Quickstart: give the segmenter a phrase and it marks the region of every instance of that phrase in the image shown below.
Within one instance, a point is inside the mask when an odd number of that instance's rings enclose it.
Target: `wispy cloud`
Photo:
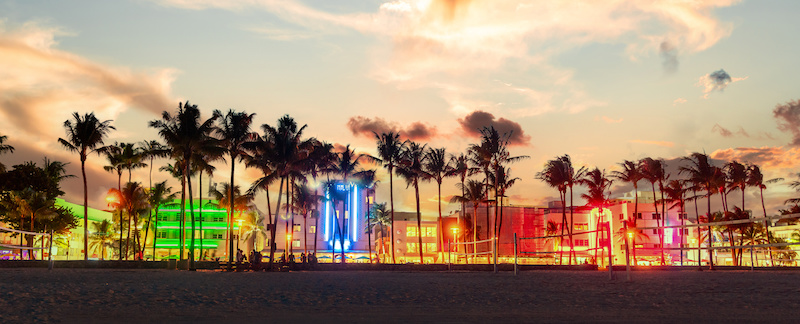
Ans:
[[[764,146],[766,147],[742,147],[723,149],[712,152],[709,156],[715,159],[730,161],[736,160],[737,161],[757,164],[763,168],[778,169],[797,169],[800,165],[800,148],[793,147],[789,148]]]
[[[800,146],[800,100],[793,100],[795,101],[790,101],[784,104],[780,104],[775,107],[773,111],[773,115],[778,124],[778,129],[784,132],[790,132],[793,137],[791,145],[796,146]]]
[[[133,71],[128,68],[103,65],[82,57],[57,49],[56,37],[66,35],[61,29],[34,23],[27,23],[12,29],[6,28],[0,21],[0,81],[0,113],[3,117],[0,121],[3,131],[51,138],[63,135],[61,124],[74,110],[95,111],[100,118],[113,119],[126,109],[137,108],[157,114],[167,107],[175,106],[170,96],[171,86],[177,71],[170,69],[162,69],[150,71]]]
[[[318,34],[312,32],[296,30],[275,28],[267,27],[248,27],[245,29],[259,34],[268,39],[280,41],[290,41],[307,39],[312,38],[317,36]]]
[[[686,103],[687,101],[687,99],[683,98],[678,98],[673,101],[673,106],[677,106],[677,105]]]
[[[713,9],[735,5],[739,0],[654,1],[561,1],[535,0],[523,2],[508,0],[399,0],[383,2],[371,12],[329,13],[293,0],[150,0],[163,5],[197,10],[215,8],[237,11],[260,9],[275,15],[286,21],[315,32],[325,33],[355,30],[392,45],[388,51],[376,50],[371,75],[375,79],[405,88],[438,88],[453,110],[462,114],[479,109],[486,110],[488,105],[522,116],[558,111],[573,113],[604,104],[585,94],[570,70],[552,63],[551,59],[560,53],[592,43],[615,43],[627,45],[626,53],[633,58],[658,53],[663,57],[665,70],[677,69],[677,53],[686,54],[706,50],[731,33],[731,25],[717,20],[712,13]],[[497,79],[515,79],[514,86],[482,82],[487,76]],[[277,32],[278,39],[289,37]]]
[[[674,147],[674,142],[668,141],[659,141],[639,140],[630,140],[627,142],[631,143],[660,146],[663,147]]]
[[[613,124],[622,123],[624,118],[614,119],[607,116],[596,116],[595,119],[597,121],[602,121],[609,124]]]

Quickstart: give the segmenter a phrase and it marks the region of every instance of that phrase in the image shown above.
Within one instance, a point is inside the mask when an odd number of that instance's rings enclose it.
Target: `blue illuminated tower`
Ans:
[[[360,237],[359,233],[362,229],[363,220],[365,197],[360,186],[352,182],[333,181],[325,187],[325,193],[322,211],[322,237],[328,248],[337,251],[347,251],[356,250]]]

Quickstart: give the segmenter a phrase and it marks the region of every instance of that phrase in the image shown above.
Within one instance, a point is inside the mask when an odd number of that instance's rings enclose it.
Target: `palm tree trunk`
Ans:
[[[183,260],[184,256],[185,236],[185,214],[186,192],[186,174],[184,169],[184,173],[182,177],[181,203],[179,221],[180,219],[179,232],[179,260]]]
[[[665,263],[663,251],[664,238],[663,235],[663,228],[658,228],[657,233],[659,239],[659,243],[661,254],[660,259],[661,265],[664,265]],[[655,191],[655,182],[651,182],[651,187],[653,191],[653,198],[654,210],[657,215],[659,214],[658,204],[658,200]],[[662,213],[656,221],[658,227],[660,227],[661,220],[664,216]]]
[[[280,207],[280,203],[282,195],[283,186],[285,178],[282,175],[281,179],[278,196],[274,221],[271,233],[270,232],[271,237],[270,244],[270,254],[269,267],[271,270],[274,262],[274,254],[276,247],[275,239],[276,239],[277,226],[277,222],[279,218]]]
[[[395,254],[395,250],[394,231],[395,231],[394,222],[393,187],[393,167],[390,163],[388,169],[390,177],[390,193],[391,223],[390,227],[391,229],[390,236],[391,240],[390,244],[391,248],[392,262],[394,265],[396,262]]]
[[[419,253],[420,259],[420,264],[424,264],[423,253],[422,233],[421,224],[420,200],[419,195],[419,190],[418,181],[415,177],[414,182],[415,189],[416,205],[418,232]]]
[[[290,233],[294,234],[293,233],[293,228],[289,228],[290,221],[293,225],[294,219],[293,215],[290,216],[290,210],[289,210],[291,203],[291,188],[294,183],[294,179],[290,176],[287,180],[286,187],[286,209],[285,211],[287,216],[286,225],[286,230],[287,238]],[[286,240],[286,248],[285,252],[288,257],[293,254],[292,242],[288,242],[291,240]],[[293,234],[292,237],[293,240]]]
[[[201,260],[203,259],[203,246],[204,242],[203,221],[202,211],[203,209],[203,199],[202,195],[203,191],[202,178],[203,171],[201,169],[198,173],[198,179],[199,201],[199,207],[198,211],[199,215],[198,214],[199,220],[199,234],[200,238],[199,249],[199,255],[198,259]]]
[[[765,227],[767,238],[767,243],[769,244],[773,243],[771,241],[770,231],[769,230],[770,224],[769,220],[765,219]],[[763,191],[763,186],[759,186],[760,191],[760,195],[763,213],[765,218],[767,217],[764,200]],[[770,259],[770,266],[774,265],[772,259],[773,261],[772,247],[768,248]]]
[[[634,228],[637,228],[638,210],[638,187],[637,183],[634,183],[635,198],[634,207],[634,215],[632,216]],[[633,266],[637,265],[636,256],[636,237],[637,237],[636,233],[632,236],[631,243],[631,248],[633,259]],[[639,230],[634,230],[637,231]]]
[[[439,225],[439,231],[440,229],[439,238],[439,242],[440,246],[439,250],[441,251],[441,260],[444,260],[444,251],[445,247],[444,242],[444,230],[443,226],[444,226],[442,218],[441,199],[441,179],[437,179],[438,204],[438,208],[439,218],[438,217]]]
[[[156,252],[155,252],[158,235],[157,229],[158,227],[158,211],[159,207],[157,206],[156,205],[155,212],[154,236],[152,249],[153,257],[153,261],[156,261]]]
[[[228,196],[229,200],[229,209],[228,230],[229,242],[228,246],[229,266],[230,271],[230,266],[234,259],[233,242],[233,230],[234,208],[235,199],[234,192],[234,181],[236,158],[236,154],[230,153],[231,161],[231,170],[229,191],[230,191]]]
[[[573,257],[577,265],[577,258],[576,253],[574,247],[574,241],[573,237],[574,229],[574,218],[573,203],[574,205],[573,196],[573,189],[572,185],[569,186],[570,194],[570,224],[569,229],[570,251],[571,255],[570,260],[570,265]]]
[[[566,208],[566,194],[565,190],[559,190],[560,197],[561,201],[562,212],[561,233],[559,245],[559,265],[563,264],[563,246],[564,231],[567,230],[569,234],[567,227]],[[571,265],[571,257],[568,252],[569,265]]]
[[[192,189],[191,176],[187,176],[187,180],[189,193],[189,199],[191,223],[191,236],[190,240],[189,263],[189,271],[196,271],[195,258],[195,244],[196,228],[196,224],[194,214],[194,209]],[[186,170],[188,175],[190,164],[187,159]]]
[[[84,212],[83,216],[84,220],[84,261],[88,260],[88,197],[88,188],[86,176],[85,167],[86,154],[84,149],[81,153],[81,169],[83,181],[84,205]],[[22,255],[20,251],[20,259]]]
[[[713,243],[712,237],[713,238],[712,230],[711,226],[707,226],[708,232],[708,250],[709,266],[712,271],[714,267],[713,258],[713,251],[712,247]],[[711,197],[712,193],[711,193],[710,188],[707,192],[707,200],[708,222],[711,223],[711,205],[710,207],[711,201]]]

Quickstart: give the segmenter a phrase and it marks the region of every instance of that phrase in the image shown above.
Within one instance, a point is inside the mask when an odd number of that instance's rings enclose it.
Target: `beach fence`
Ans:
[[[484,255],[493,259],[492,263],[494,264],[494,272],[497,273],[497,249],[498,239],[494,237],[485,240],[470,242],[457,242],[448,241],[448,249],[449,253],[448,264],[448,271],[451,267],[452,263],[452,257],[455,256],[456,261],[462,257],[466,258],[473,257],[474,261],[478,257]],[[489,247],[485,250],[478,250],[478,246],[484,246],[484,245]],[[464,252],[457,252],[460,245],[464,246]],[[467,246],[472,246],[472,253],[468,252]],[[452,252],[455,247],[456,252]],[[490,243],[488,244],[482,244],[484,243]]]
[[[576,256],[573,244],[571,249],[559,243],[558,250],[552,251],[525,251],[520,249],[520,242],[527,240],[556,240],[563,241],[565,238],[569,243],[570,235],[574,243],[575,237],[588,237],[593,238],[596,242],[595,247],[583,251],[589,252],[592,251],[595,253],[595,262],[599,264],[597,255],[599,251],[604,251],[608,258],[608,268],[610,280],[613,278],[611,235],[610,227],[608,222],[599,222],[596,230],[592,230],[562,234],[533,237],[519,237],[514,232],[514,268],[515,276],[519,271],[519,255],[552,255],[554,258],[559,255],[559,263],[563,263],[563,253],[571,253]]]
[[[29,251],[38,250],[43,250],[47,249],[48,253],[48,258],[49,264],[47,269],[52,270],[53,266],[52,251],[52,243],[53,232],[45,233],[31,232],[12,229],[8,228],[0,227],[0,232],[8,232],[17,233],[21,235],[25,235],[42,236],[43,240],[46,236],[48,239],[48,247],[30,247],[21,245],[12,245],[4,244],[0,243],[0,248],[5,248],[20,251],[19,256],[21,260],[22,257],[22,251],[25,250]],[[21,244],[21,237],[20,242]]]
[[[642,248],[632,247],[634,255],[636,250],[656,250],[669,251],[680,250],[682,255],[684,251],[697,251],[697,264],[701,267],[702,253],[705,250],[710,266],[713,265],[714,255],[714,251],[723,250],[749,250],[750,254],[750,264],[751,270],[755,268],[754,253],[762,252],[769,253],[770,266],[776,261],[784,262],[789,261],[794,262],[794,259],[777,259],[772,257],[772,253],[785,252],[800,252],[800,249],[785,248],[800,245],[800,242],[771,243],[769,240],[763,244],[736,244],[734,239],[734,244],[725,244],[721,241],[714,242],[714,238],[712,234],[712,244],[708,245],[708,239],[698,240],[697,246],[692,247],[684,245],[685,240],[684,229],[690,229],[699,228],[701,232],[705,227],[706,235],[711,235],[709,228],[715,227],[735,225],[740,225],[744,226],[758,224],[769,221],[787,219],[799,219],[799,214],[784,215],[734,220],[678,225],[665,226],[643,227],[632,227],[628,229],[631,231],[654,230],[663,231],[666,229],[678,229],[681,234],[681,247],[675,247]],[[772,249],[774,248],[781,248],[780,250]],[[714,243],[719,243],[719,245],[714,245]]]

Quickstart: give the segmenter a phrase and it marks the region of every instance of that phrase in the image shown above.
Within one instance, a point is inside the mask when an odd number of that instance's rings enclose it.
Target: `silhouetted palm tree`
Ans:
[[[668,182],[662,191],[667,197],[661,202],[669,204],[668,210],[679,209],[679,215],[680,225],[684,226],[686,221],[685,204],[685,195],[688,189],[684,187],[684,181],[680,180],[675,180],[673,179]],[[686,230],[682,226],[680,229],[680,247],[683,248],[685,244],[685,234]],[[682,267],[683,264],[684,250],[681,250],[680,263]]]
[[[136,255],[140,247],[138,240],[138,217],[150,208],[149,200],[149,196],[142,186],[137,182],[129,182],[121,191],[117,189],[113,188],[109,190],[109,195],[116,197],[116,200],[110,201],[111,206],[120,211],[120,216],[124,212],[128,217],[127,225],[129,232],[133,227],[134,235],[134,254]],[[122,253],[127,260],[129,253],[128,249],[131,245],[129,234],[121,253]]]
[[[386,237],[385,228],[386,227],[391,225],[391,215],[390,211],[386,209],[386,203],[376,203],[371,206],[367,221],[366,230],[371,235],[375,226],[379,226],[381,235],[381,238],[385,238]],[[377,244],[375,250],[377,255],[381,250],[385,257],[385,252],[384,239],[380,240],[382,242],[380,250],[378,249]],[[371,240],[371,236],[367,239]]]
[[[619,164],[623,169],[620,171],[613,171],[611,174],[612,177],[623,182],[627,182],[632,184],[634,188],[634,214],[630,217],[626,216],[628,222],[632,223],[634,228],[637,227],[638,209],[638,182],[644,178],[638,164],[632,161],[626,160]],[[634,263],[636,263],[636,248],[635,250],[637,236],[633,235],[631,245],[633,248],[632,252]],[[627,239],[628,235],[623,232],[623,239]]]
[[[661,265],[665,265],[664,244],[664,232],[663,227],[667,218],[664,208],[664,183],[669,176],[664,169],[664,165],[663,161],[648,157],[640,160],[640,169],[645,179],[651,182],[651,187],[653,191],[653,201],[655,214],[658,215],[657,222],[657,226],[661,227],[658,232],[660,251],[660,257]],[[655,188],[656,182],[659,186],[659,191],[661,194],[661,201],[656,197],[656,192]],[[658,204],[659,200],[662,202],[662,209],[659,213]]]
[[[763,214],[766,219],[767,215],[765,207],[763,191],[767,188],[766,184],[769,184],[778,182],[783,181],[783,178],[776,178],[765,181],[760,169],[758,165],[749,165],[747,172],[747,185],[751,187],[755,187],[759,188],[761,202]],[[764,230],[769,234],[769,228],[770,224],[769,220],[765,219],[764,226]],[[772,251],[770,248],[770,259],[772,259]],[[768,239],[769,235],[764,237]]]
[[[112,225],[108,220],[104,220],[99,223],[93,223],[92,225],[94,232],[91,236],[93,241],[91,242],[90,247],[95,250],[100,249],[100,259],[105,261],[105,255],[106,247],[112,246],[114,241]]]
[[[495,183],[498,188],[497,195],[500,199],[499,207],[500,213],[499,221],[496,227],[496,231],[495,236],[499,239],[502,227],[503,215],[503,211],[504,197],[506,197],[506,191],[514,185],[517,181],[521,181],[521,179],[517,177],[511,177],[511,168],[501,168],[497,172],[492,174],[492,182]]]
[[[451,155],[450,159],[450,163],[452,170],[453,176],[458,176],[460,181],[461,195],[462,197],[465,196],[464,187],[465,189],[465,182],[467,177],[471,176],[480,171],[480,170],[469,165],[469,158],[466,154],[462,153],[458,155]],[[461,230],[462,226],[461,214],[466,215],[465,208],[465,203],[461,201],[461,212],[457,221],[458,226]],[[467,228],[465,227],[462,231],[462,233],[466,233]]]
[[[293,191],[293,201],[292,208],[294,212],[301,215],[304,221],[303,225],[304,231],[304,251],[305,255],[308,255],[308,243],[307,220],[313,212],[318,212],[317,210],[319,203],[322,199],[321,195],[317,195],[307,184],[304,183],[296,185]]]
[[[466,185],[459,183],[457,185],[463,194],[460,196],[453,196],[450,202],[463,204],[470,203],[473,208],[472,220],[470,222],[472,225],[472,238],[473,254],[476,250],[476,242],[478,239],[477,223],[476,218],[477,210],[480,204],[485,202],[485,191],[487,190],[484,184],[480,181],[469,179],[466,183]],[[461,210],[465,217],[465,224],[467,219],[465,211]]]
[[[155,251],[158,235],[157,231],[158,227],[158,216],[160,207],[172,202],[176,199],[177,193],[172,193],[172,188],[167,186],[167,180],[155,184],[156,185],[150,190],[149,201],[150,205],[154,212],[151,218],[155,217],[155,225],[153,243],[152,250],[153,248],[153,260],[156,261],[156,255]],[[147,232],[144,239],[146,243]],[[147,230],[150,227],[148,223]]]
[[[248,156],[249,145],[255,142],[258,135],[250,130],[254,114],[248,114],[245,112],[237,112],[231,109],[224,115],[218,110],[214,110],[214,116],[222,116],[220,124],[216,131],[222,141],[222,143],[230,158],[231,167],[230,182],[230,189],[235,188],[235,167],[237,160],[242,161]],[[229,268],[233,261],[234,252],[233,249],[233,204],[228,209],[230,213],[228,219],[229,255]],[[232,192],[227,195],[233,196]]]
[[[80,157],[84,191],[84,211],[83,215],[84,221],[84,260],[88,260],[88,188],[85,169],[85,162],[89,153],[97,152],[103,146],[105,137],[107,137],[110,131],[116,129],[111,125],[111,120],[100,121],[95,117],[94,113],[89,113],[82,116],[76,112],[72,115],[74,120],[68,120],[63,123],[67,133],[66,138],[59,138],[58,140],[66,149],[72,152],[78,152]]]
[[[568,177],[567,173],[567,169],[562,159],[557,158],[552,160],[548,160],[543,170],[536,174],[535,178],[542,181],[549,186],[558,190],[562,213],[561,228],[561,236],[559,240],[559,264],[561,264],[563,259],[563,241],[564,231],[567,227],[566,208],[566,199],[567,181]],[[570,253],[568,258],[571,265],[572,254]]]
[[[13,153],[15,149],[13,146],[4,143],[7,139],[7,135],[0,135],[0,154],[11,153]],[[0,173],[4,173],[6,169],[5,165],[1,163],[0,164]]]
[[[720,178],[724,178],[720,169],[712,164],[709,158],[706,154],[696,152],[683,159],[690,163],[690,166],[684,166],[680,167],[680,173],[686,173],[688,177],[687,181],[691,182],[696,189],[706,191],[707,209],[707,215],[711,215],[711,196],[719,190]],[[712,245],[712,235],[708,235],[708,251],[710,268],[713,268]],[[711,233],[711,228],[708,226],[708,232]]]
[[[453,167],[450,165],[445,148],[429,148],[424,155],[424,162],[422,166],[423,175],[433,180],[437,183],[438,211],[439,234],[438,232],[440,249],[443,253],[445,247],[444,242],[444,226],[442,218],[441,201],[441,188],[442,182],[445,177],[453,176],[455,173]],[[444,256],[442,253],[442,259]]]
[[[416,207],[418,231],[418,239],[420,263],[424,263],[423,252],[424,247],[422,243],[421,215],[420,208],[419,185],[420,180],[425,181],[429,179],[424,176],[423,166],[425,162],[425,158],[424,154],[426,146],[410,141],[403,153],[400,162],[400,166],[397,170],[397,174],[406,179],[407,186],[414,186],[416,202]]]
[[[406,142],[404,141],[400,141],[400,134],[392,132],[378,134],[373,132],[377,141],[377,156],[371,156],[371,158],[381,164],[389,171],[391,225],[392,230],[390,235],[392,255],[392,263],[396,263],[395,253],[394,226],[393,182],[393,171],[399,166],[403,151],[405,150]]]
[[[215,112],[209,119],[202,121],[200,112],[196,105],[190,105],[188,101],[184,104],[179,104],[177,113],[173,116],[168,111],[163,111],[161,120],[150,121],[149,126],[158,129],[159,134],[164,140],[166,145],[171,148],[173,158],[183,162],[181,166],[183,167],[182,178],[188,188],[188,195],[189,205],[193,207],[192,186],[190,173],[192,169],[193,155],[223,150],[218,139],[211,137],[212,132],[216,129],[214,123],[220,116]],[[195,246],[195,235],[196,229],[195,224],[194,209],[190,207],[191,227],[191,236],[189,252],[189,270],[195,270],[194,258]],[[185,208],[187,193],[182,189],[181,208],[181,227],[185,225]],[[183,258],[184,242],[182,239],[180,245],[181,258]],[[184,232],[182,227],[180,233]]]

